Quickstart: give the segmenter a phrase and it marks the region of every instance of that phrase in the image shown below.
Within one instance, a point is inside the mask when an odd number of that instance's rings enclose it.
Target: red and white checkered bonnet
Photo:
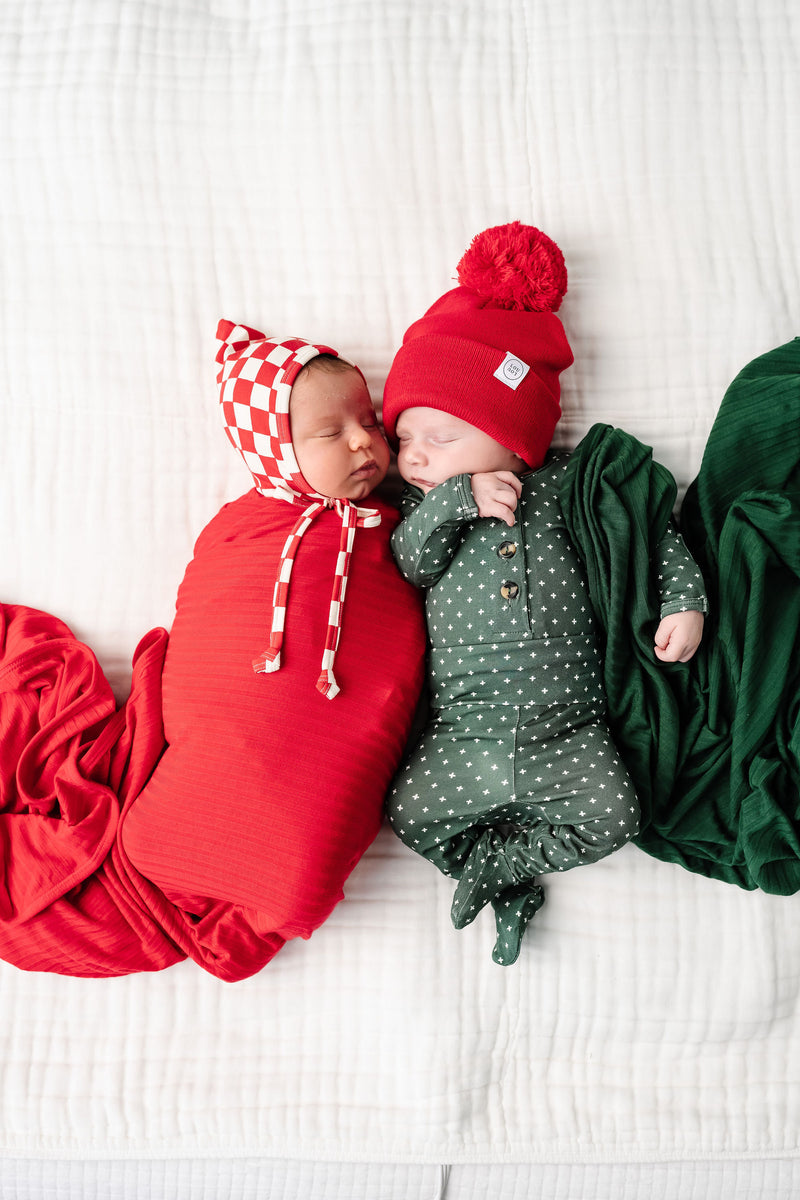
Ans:
[[[378,510],[357,508],[350,500],[326,497],[312,490],[299,469],[292,442],[289,411],[291,391],[298,374],[307,363],[320,354],[331,354],[359,371],[357,366],[328,346],[313,344],[299,338],[273,339],[252,328],[221,319],[217,328],[220,404],[228,438],[251,472],[257,490],[267,497],[304,506],[283,547],[273,593],[273,616],[269,648],[252,663],[257,673],[270,673],[279,670],[290,578],[299,542],[314,519],[326,509],[335,509],[342,521],[339,552],[330,604],[328,629],[317,690],[332,700],[339,690],[332,671],[340,636],[343,605],[356,528],[381,524]]]
[[[289,404],[292,387],[301,369],[319,354],[329,354],[356,367],[331,347],[313,344],[296,337],[283,339],[268,336],[247,326],[221,319],[217,328],[218,351],[216,360],[219,365],[220,404],[227,435],[252,474],[256,487],[262,494],[283,496],[288,491],[297,497],[319,496],[309,486],[300,472],[292,445],[289,414]]]

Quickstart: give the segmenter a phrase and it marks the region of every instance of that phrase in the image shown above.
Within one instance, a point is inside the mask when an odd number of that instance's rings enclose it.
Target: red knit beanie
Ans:
[[[574,361],[562,324],[555,315],[567,290],[567,274],[561,250],[543,232],[517,221],[485,230],[475,237],[456,268],[460,286],[444,294],[406,333],[387,378],[383,400],[383,420],[388,438],[396,444],[395,427],[399,414],[406,408],[421,406],[441,409],[478,427],[533,468],[541,465],[561,414],[559,374]]]

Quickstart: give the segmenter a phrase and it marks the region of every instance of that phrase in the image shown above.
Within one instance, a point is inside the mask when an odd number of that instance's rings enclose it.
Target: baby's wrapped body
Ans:
[[[494,904],[499,935],[493,957],[503,964],[515,961],[526,924],[544,900],[536,876],[598,861],[637,834],[639,811],[634,789],[606,726],[601,653],[585,571],[565,525],[558,493],[570,455],[558,451],[542,467],[525,475],[513,529],[498,520],[478,518],[468,475],[455,476],[426,494],[409,488],[404,497],[404,520],[393,535],[393,549],[404,577],[427,590],[432,721],[398,775],[387,806],[394,830],[407,845],[459,880],[451,913],[457,928],[467,924],[487,902]],[[702,578],[677,533],[670,529],[660,542],[654,567],[663,615],[706,606]]]

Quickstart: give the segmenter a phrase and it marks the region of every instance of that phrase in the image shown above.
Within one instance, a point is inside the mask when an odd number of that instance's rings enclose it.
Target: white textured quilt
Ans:
[[[612,0],[231,0],[6,0],[0,7],[0,304],[0,599],[55,612],[96,650],[120,698],[127,692],[131,652],[146,629],[170,624],[175,594],[196,535],[220,505],[249,486],[223,436],[216,408],[214,333],[219,316],[331,343],[363,366],[376,399],[405,327],[449,286],[462,251],[480,229],[516,218],[543,227],[564,250],[571,280],[562,315],[577,361],[564,378],[560,443],[573,444],[596,419],[622,426],[652,445],[683,486],[692,478],[724,387],[748,360],[800,333],[800,70],[800,20],[793,0]],[[292,943],[254,980],[225,986],[188,962],[158,975],[97,982],[26,974],[0,963],[0,1152],[25,1157],[269,1157],[370,1162],[619,1164],[683,1159],[792,1158],[800,1129],[800,901],[745,893],[652,860],[632,846],[589,870],[556,877],[514,968],[493,965],[491,913],[458,935],[448,921],[452,885],[384,830],[351,877],[346,900],[309,942]]]

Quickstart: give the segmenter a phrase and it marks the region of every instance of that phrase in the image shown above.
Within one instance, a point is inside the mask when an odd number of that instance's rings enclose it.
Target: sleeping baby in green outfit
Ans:
[[[527,923],[544,901],[538,876],[599,861],[638,832],[639,809],[634,788],[605,722],[601,637],[581,556],[566,526],[560,497],[570,453],[548,451],[559,413],[559,375],[573,360],[557,311],[566,289],[566,272],[559,248],[540,231],[515,223],[479,234],[459,265],[459,283],[408,330],[387,380],[382,417],[406,485],[401,504],[403,517],[391,543],[404,578],[426,590],[431,718],[396,779],[387,804],[392,828],[405,843],[457,880],[452,909],[453,924],[462,929],[490,902],[497,918],[493,960],[506,966],[516,960]],[[652,652],[664,663],[688,662],[701,642],[706,601],[702,577],[676,530],[670,526],[652,549],[652,571],[661,609]]]

